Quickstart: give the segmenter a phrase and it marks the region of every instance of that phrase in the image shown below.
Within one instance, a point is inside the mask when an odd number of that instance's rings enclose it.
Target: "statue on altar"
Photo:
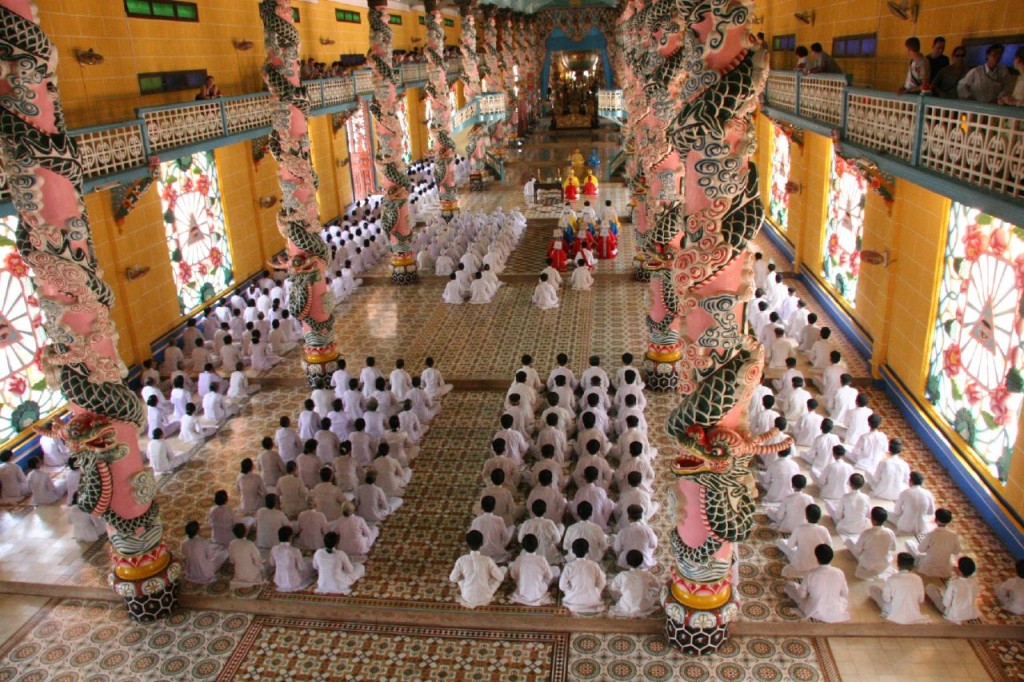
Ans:
[[[571,163],[574,175],[579,177],[583,175],[584,165],[584,158],[579,148],[576,148],[571,157]]]
[[[593,147],[587,160],[587,165],[594,171],[600,167],[601,160],[596,147]]]
[[[563,183],[563,187],[564,199],[570,202],[578,200],[580,184],[576,176],[571,170]]]
[[[599,182],[594,172],[594,168],[590,168],[587,172],[583,185],[583,195],[592,197],[599,195]]]

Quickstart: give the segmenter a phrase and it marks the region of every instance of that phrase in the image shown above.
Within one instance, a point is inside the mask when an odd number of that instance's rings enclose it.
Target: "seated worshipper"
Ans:
[[[624,557],[629,570],[618,573],[608,586],[609,593],[616,601],[609,610],[609,614],[615,617],[634,618],[646,617],[658,609],[660,605],[660,582],[644,564],[643,554],[638,550],[629,550]]]
[[[841,445],[835,445],[832,452],[833,461],[828,464],[818,479],[819,487],[819,496],[825,500],[839,500],[847,491],[847,483],[854,470],[852,466],[845,459],[846,449]]]
[[[297,536],[293,542],[297,549],[307,552],[313,552],[323,547],[323,537],[329,531],[330,526],[325,516],[317,510],[310,508],[300,513],[293,527]]]
[[[870,498],[861,490],[865,484],[865,478],[857,472],[849,476],[848,483],[850,490],[837,502],[826,501],[826,508],[835,523],[837,534],[849,536],[858,536],[870,527]]]
[[[795,474],[791,478],[792,493],[786,497],[778,507],[773,509],[767,509],[766,513],[772,522],[772,527],[784,534],[788,534],[805,521],[805,511],[808,506],[814,503],[814,499],[804,491],[808,481],[803,474]]]
[[[456,276],[453,272],[449,277],[449,281],[445,287],[442,296],[443,302],[450,304],[460,304],[464,302],[464,299],[461,286],[457,280]]]
[[[341,537],[335,532],[329,532],[324,535],[322,548],[318,549],[315,553],[312,560],[312,566],[318,573],[317,593],[326,594],[349,594],[353,584],[359,580],[365,573],[365,566],[361,564],[353,564],[345,552],[337,548]]]
[[[612,226],[603,222],[599,229],[596,245],[596,254],[599,259],[612,259],[617,256],[618,248],[618,237],[613,231]]]
[[[855,542],[851,537],[844,540],[846,546],[857,560],[858,564],[855,574],[857,578],[870,579],[882,576],[889,571],[893,555],[897,549],[895,533],[884,526],[889,514],[883,507],[874,507],[871,511],[871,521],[872,527],[862,532]]]
[[[833,431],[833,420],[825,418],[820,425],[820,433],[815,439],[810,449],[804,452],[803,456],[810,466],[812,475],[816,479],[821,477],[825,469],[833,460],[834,448],[840,444],[840,439]]]
[[[542,274],[535,288],[531,300],[537,307],[543,310],[553,309],[559,306],[557,289],[549,282],[546,274]]]
[[[304,442],[314,438],[322,417],[315,409],[315,402],[309,398],[304,401],[304,409],[300,414],[298,420],[298,434],[300,439]]]
[[[585,538],[577,538],[571,545],[572,554],[577,557],[563,568],[559,581],[559,587],[563,592],[562,604],[576,615],[588,615],[600,613],[606,608],[601,595],[606,584],[606,576],[601,566],[587,557],[590,550],[589,543]]]
[[[235,539],[228,545],[228,557],[233,567],[233,576],[229,586],[233,589],[239,589],[259,585],[264,582],[263,565],[263,559],[259,549],[254,542],[246,538],[247,528],[243,523],[236,523],[232,529]]]
[[[94,542],[106,534],[106,524],[102,517],[94,515],[81,509],[78,505],[78,492],[72,495],[71,503],[68,507],[68,517],[72,527],[72,537],[79,542]]]
[[[365,431],[366,427],[366,421],[362,418],[357,418],[353,424],[353,431],[349,436],[349,440],[352,456],[357,465],[361,467],[369,467],[376,449],[376,440]]]
[[[181,420],[181,429],[180,438],[185,442],[191,444],[200,444],[213,435],[217,431],[217,426],[206,426],[202,425],[194,403],[190,402],[186,404],[185,413]]]
[[[423,385],[423,389],[431,399],[436,400],[444,396],[453,389],[453,384],[446,384],[440,371],[435,367],[435,363],[432,357],[425,358],[425,367],[420,376],[421,381]]]
[[[583,538],[587,539],[589,546],[588,558],[596,562],[601,562],[609,546],[609,538],[601,527],[591,520],[592,508],[589,502],[581,502],[578,508],[579,520],[567,528],[562,540],[562,547],[566,552],[565,561],[575,561],[575,556],[571,549],[576,539]]]
[[[333,530],[339,534],[339,548],[356,561],[362,561],[369,552],[380,533],[379,527],[368,525],[362,517],[355,513],[354,504],[348,503],[343,506],[341,516],[333,523]]]
[[[496,290],[494,286],[488,279],[484,279],[483,273],[478,271],[475,275],[470,285],[470,297],[469,302],[472,304],[489,304],[492,300]]]
[[[814,553],[818,566],[808,571],[801,583],[791,582],[785,586],[785,594],[796,603],[798,609],[805,618],[828,623],[844,622],[850,619],[848,608],[848,587],[845,575],[842,570],[830,565],[834,557],[834,551],[830,545],[825,543],[815,546]]]
[[[328,522],[336,521],[341,515],[343,507],[348,503],[348,497],[343,490],[334,484],[334,470],[328,466],[324,466],[320,471],[320,478],[321,482],[314,487],[310,494],[315,508],[324,515]]]
[[[353,492],[361,479],[357,473],[357,463],[355,459],[352,455],[351,445],[351,441],[343,441],[339,446],[339,454],[334,459],[332,463],[332,467],[334,474],[333,482],[338,488],[347,493]],[[349,494],[348,499],[352,499]]]
[[[185,561],[185,579],[193,583],[200,584],[208,584],[214,582],[217,578],[217,573],[221,567],[228,559],[228,553],[227,549],[199,536],[200,525],[196,520],[190,520],[185,527],[186,539],[182,542],[181,549],[182,555]]]
[[[750,427],[752,435],[759,436],[772,430],[774,426],[775,419],[782,415],[774,409],[776,401],[774,396],[769,394],[764,396],[761,401],[762,407],[757,416],[755,421],[751,421]]]
[[[0,502],[7,504],[15,504],[20,502],[31,493],[27,479],[20,466],[13,462],[13,451],[5,448],[0,454]]]
[[[505,475],[505,486],[511,491],[517,490],[521,478],[519,464],[515,460],[505,454],[505,447],[503,439],[495,439],[491,445],[493,454],[485,461],[481,473],[481,479],[485,486],[490,482],[490,473],[495,470],[502,470]]]
[[[868,407],[869,400],[867,395],[863,393],[859,393],[855,398],[854,407],[846,412],[845,417],[845,423],[847,427],[846,433],[844,437],[844,441],[848,448],[852,448],[859,440],[861,436],[867,433],[869,429],[868,424],[869,417],[873,415],[873,411]]]
[[[913,572],[915,561],[913,554],[901,551],[896,558],[898,572],[892,574],[886,578],[883,585],[870,585],[869,595],[880,608],[882,617],[891,622],[899,624],[915,624],[929,621],[921,612],[920,607],[925,601],[925,589],[921,577]]]
[[[219,392],[219,383],[215,382],[211,385],[211,391],[202,398],[205,422],[215,428],[219,428],[226,420],[236,415],[238,410],[237,406],[227,401],[223,395]]]
[[[829,415],[833,422],[840,424],[847,424],[846,419],[849,412],[856,407],[856,401],[858,394],[857,389],[852,386],[853,376],[845,373],[840,378],[840,386],[832,396],[824,396],[826,400],[826,404],[829,408]]]
[[[245,517],[241,520],[237,519],[233,510],[227,506],[229,498],[226,490],[217,490],[214,496],[214,504],[209,511],[208,520],[211,530],[211,538],[214,543],[227,547],[230,543],[233,535],[231,529],[239,521],[251,529],[254,521],[253,517]]]
[[[516,584],[516,589],[509,598],[511,602],[531,606],[542,606],[553,602],[548,589],[551,584],[559,575],[560,571],[558,567],[552,567],[543,554],[538,552],[538,538],[532,534],[527,534],[521,539],[522,551],[510,566],[508,574]]]
[[[658,545],[658,540],[655,533],[644,519],[644,508],[638,505],[630,505],[627,510],[629,523],[615,535],[612,547],[618,558],[617,565],[621,568],[628,568],[627,555],[633,551],[640,551],[643,559],[642,564],[644,568],[653,568],[657,563],[654,553]]]
[[[373,356],[368,356],[365,361],[365,366],[361,369],[359,378],[364,397],[369,399],[376,387],[376,379],[382,376],[375,366],[377,362]]]
[[[286,474],[279,479],[276,488],[276,493],[280,501],[282,511],[290,518],[294,518],[309,506],[309,500],[308,489],[299,476],[297,461],[286,462]]]
[[[770,464],[765,472],[760,473],[757,477],[760,484],[766,491],[763,501],[770,504],[780,503],[792,493],[792,477],[800,472],[799,465],[790,457],[791,449],[785,448],[779,452],[777,458]]]
[[[906,542],[906,551],[914,556],[920,574],[925,576],[946,579],[951,576],[952,558],[962,553],[959,535],[947,526],[953,521],[953,513],[947,509],[941,508],[936,510],[934,518],[938,526],[929,532],[919,544],[914,538]]]
[[[320,482],[319,473],[324,464],[316,455],[317,443],[316,439],[310,439],[305,441],[303,448],[303,452],[297,457],[295,461],[297,468],[297,475],[307,490],[310,490]]]
[[[275,488],[280,477],[285,474],[285,463],[274,449],[274,442],[272,438],[268,437],[264,437],[261,442],[263,449],[259,455],[257,461],[259,465],[260,473],[266,488],[271,489]]]
[[[567,501],[556,482],[553,469],[542,469],[537,474],[536,483],[527,500],[527,507],[532,508],[536,501],[543,501],[546,506],[546,516],[557,524],[561,524],[566,509],[568,505]]]
[[[241,363],[237,363],[234,370],[230,376],[227,397],[231,399],[238,400],[245,399],[261,390],[261,385],[250,383]]]
[[[786,393],[782,417],[786,418],[787,422],[794,425],[794,437],[801,421],[808,412],[808,402],[813,399],[810,392],[806,390],[804,377],[792,377],[790,388]],[[820,423],[820,416],[818,420]]]
[[[627,525],[628,508],[633,505],[640,506],[643,511],[645,521],[656,514],[660,509],[660,503],[652,500],[651,493],[643,487],[643,478],[639,472],[635,471],[629,474],[626,480],[627,486],[622,488],[616,505],[617,529],[620,530]]]
[[[569,359],[565,353],[558,353],[556,357],[557,366],[551,370],[546,381],[546,386],[549,391],[554,390],[556,385],[555,381],[555,377],[559,375],[565,375],[568,386],[574,391],[578,388],[578,382],[572,370],[568,367]]]
[[[821,434],[821,424],[824,419],[824,417],[816,412],[819,405],[817,400],[811,398],[806,401],[807,408],[806,412],[797,422],[792,432],[793,437],[796,445],[802,447],[807,448],[812,446],[816,437]],[[806,455],[801,456],[807,461]]]
[[[377,483],[388,497],[392,513],[401,506],[401,498],[411,477],[411,469],[405,467],[390,454],[390,446],[385,442],[381,442],[378,446],[375,458],[369,468],[377,474]]]
[[[606,491],[610,488],[614,474],[608,462],[603,456],[601,443],[597,440],[589,439],[585,447],[585,453],[580,456],[574,469],[572,478],[578,488],[582,488],[586,483],[585,474],[586,469],[590,467],[597,468],[598,476],[594,483]]]
[[[418,455],[419,449],[413,442],[408,433],[401,429],[401,420],[399,415],[389,417],[388,429],[383,435],[381,442],[388,445],[392,455],[403,467],[408,468],[409,462]],[[412,411],[406,413],[413,415]]]
[[[408,371],[404,369],[405,365],[404,359],[400,358],[396,360],[394,371],[390,372],[389,379],[390,389],[398,401],[404,400],[407,393],[412,389],[412,379]]]
[[[512,492],[505,485],[505,472],[500,469],[494,469],[490,475],[491,484],[485,487],[480,498],[489,495],[494,496],[496,503],[495,513],[503,518],[507,525],[514,525],[524,511],[523,507],[515,503]],[[482,510],[478,503],[476,507],[477,514]]]
[[[923,487],[924,475],[919,472],[910,472],[910,487],[900,493],[896,500],[893,512],[890,516],[896,527],[896,533],[921,536],[928,532],[930,525],[930,521],[936,510],[933,493]]]
[[[785,331],[779,327],[774,328],[774,338],[768,349],[767,358],[768,366],[774,368],[781,368],[786,366],[786,360],[794,355],[796,351],[796,345],[793,340],[785,336]]]
[[[282,460],[287,463],[295,460],[302,450],[303,442],[299,435],[291,426],[290,418],[286,416],[282,416],[279,421],[279,427],[275,433],[275,441],[277,445],[279,454]]]
[[[446,252],[442,252],[435,261],[434,268],[434,272],[435,276],[454,278],[455,263],[451,257]]]
[[[925,589],[926,596],[943,616],[947,620],[956,624],[981,618],[981,613],[977,606],[980,588],[978,580],[975,575],[976,569],[975,561],[971,557],[963,556],[958,559],[955,575],[945,582],[944,587],[940,588],[933,584],[927,585]]]
[[[278,543],[271,550],[269,557],[269,565],[274,568],[274,579],[275,589],[280,592],[292,592],[304,589],[312,583],[314,577],[311,560],[303,558],[300,550],[291,544],[293,529],[289,526],[282,526],[278,532]]]
[[[830,544],[830,535],[826,528],[818,524],[821,516],[821,508],[815,504],[806,506],[805,513],[806,522],[794,529],[790,536],[779,540],[777,544],[787,558],[788,565],[783,568],[782,577],[801,577],[817,565],[813,549],[820,544]]]
[[[147,401],[147,433],[149,438],[153,438],[153,433],[158,430],[164,433],[172,436],[178,432],[180,428],[180,421],[169,419],[166,411],[160,408],[159,402],[157,396],[151,395]]]
[[[909,464],[900,456],[903,446],[901,439],[894,438],[889,441],[888,449],[890,456],[880,462],[871,479],[871,485],[874,497],[889,500],[895,500],[903,490],[907,488],[910,471]]]
[[[821,327],[819,333],[818,338],[814,339],[809,349],[809,359],[812,365],[815,369],[822,370],[826,368],[830,362],[831,353],[836,350],[834,342],[830,339],[832,330],[828,327]],[[814,325],[812,324],[805,328],[805,336],[807,335],[807,331],[813,329]]]
[[[499,564],[505,563],[509,558],[507,547],[513,535],[514,527],[506,524],[503,518],[494,513],[496,502],[493,496],[487,495],[482,498],[480,502],[482,513],[472,520],[470,531],[478,531],[484,536],[484,543],[480,551]]]
[[[571,507],[574,517],[579,520],[578,507],[583,501],[587,502],[592,506],[594,522],[607,532],[609,516],[614,507],[614,503],[609,499],[607,491],[598,484],[599,471],[596,467],[588,466],[584,471],[584,485],[579,487],[572,501]]]
[[[70,456],[70,451],[66,443],[53,429],[59,422],[59,420],[54,420],[48,426],[49,431],[39,435],[39,444],[43,454],[43,460],[44,466],[51,467],[62,467],[67,464]],[[169,409],[160,407],[160,411],[166,414]],[[149,402],[147,399],[147,406]]]
[[[146,450],[147,458],[155,473],[159,474],[172,472],[192,459],[190,453],[171,450],[167,442],[163,440],[164,434],[161,429],[156,429],[152,435]]]
[[[593,285],[594,280],[589,268],[585,267],[585,263],[583,259],[576,260],[576,267],[570,277],[570,285],[573,290],[580,291],[589,291]]]
[[[868,472],[874,472],[885,455],[888,444],[888,436],[878,430],[882,422],[882,417],[876,413],[872,413],[867,418],[867,431],[859,437],[849,453],[848,457],[854,465]]]
[[[357,513],[370,525],[375,525],[387,518],[392,512],[389,500],[383,489],[376,484],[377,476],[375,471],[370,470],[365,473],[363,483],[357,486],[354,495],[354,501]],[[396,509],[402,500],[396,498]]]
[[[559,550],[559,545],[565,528],[560,524],[546,517],[547,511],[547,505],[543,500],[539,499],[534,501],[530,506],[533,516],[520,524],[518,531],[518,539],[521,544],[527,534],[533,535],[538,544],[538,551],[552,564],[562,563],[563,558]]]
[[[797,362],[796,357],[792,355],[786,358],[785,365],[786,369],[778,379],[771,380],[771,384],[773,389],[778,392],[778,397],[782,400],[784,395],[791,389],[792,383],[792,379],[797,377],[804,378],[803,373],[796,368]]]
[[[996,585],[994,591],[996,598],[1003,609],[1015,615],[1024,615],[1024,559],[1016,560],[1015,567],[1016,576]]]
[[[31,456],[26,463],[27,472],[26,480],[31,496],[29,504],[35,506],[57,504],[66,498],[67,484],[66,480],[55,482],[48,473],[42,471],[42,459],[37,456]]]
[[[240,473],[236,480],[236,491],[241,499],[239,509],[242,514],[251,515],[256,513],[263,506],[266,493],[266,488],[262,477],[254,472],[254,464],[251,458],[244,458],[240,465]]]
[[[489,604],[493,599],[495,593],[506,577],[506,569],[498,567],[492,559],[480,552],[484,539],[480,532],[473,530],[466,535],[466,543],[471,551],[457,560],[449,577],[450,581],[457,584],[460,590],[459,603],[465,607],[471,609]]]
[[[655,474],[651,461],[645,456],[643,443],[639,441],[631,441],[628,446],[628,456],[620,458],[619,464],[614,475],[615,483],[620,491],[626,490],[629,486],[627,481],[630,474],[635,472],[641,475],[639,487],[651,493]]]
[[[332,465],[333,459],[337,456],[340,445],[340,439],[331,429],[332,423],[330,418],[324,417],[320,423],[320,428],[316,433],[314,439],[317,443],[316,452],[316,456],[324,464],[328,466]]]

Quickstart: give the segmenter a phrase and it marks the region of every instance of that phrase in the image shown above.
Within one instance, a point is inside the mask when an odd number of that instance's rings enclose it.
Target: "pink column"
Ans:
[[[444,55],[444,35],[441,12],[437,0],[425,0],[425,22],[427,38],[426,52],[428,63],[428,83],[426,89],[432,114],[429,132],[433,139],[435,164],[434,179],[438,185],[441,215],[449,221],[459,209],[454,173],[453,161],[456,154],[455,143],[452,137],[452,114]]]
[[[505,91],[505,75],[503,71],[499,56],[497,10],[492,6],[487,5],[482,8],[484,20],[484,55],[485,75],[483,87],[485,92],[497,93]],[[491,131],[489,148],[492,154],[501,156],[506,150],[504,121],[497,121]]]
[[[290,313],[303,324],[304,340],[303,364],[310,387],[329,387],[330,377],[337,368],[338,353],[334,338],[333,300],[326,284],[325,274],[330,252],[320,235],[321,227],[316,191],[319,181],[311,161],[308,128],[309,98],[299,76],[300,41],[288,0],[261,0],[259,9],[264,28],[264,40],[267,54],[262,74],[270,93],[273,112],[270,149],[278,163],[277,169],[282,195],[281,207],[277,220],[279,229],[287,241],[287,267],[291,284]]]
[[[137,435],[145,420],[142,403],[126,385],[127,371],[117,351],[118,336],[109,312],[114,300],[95,258],[89,222],[82,195],[82,169],[77,147],[66,131],[56,76],[57,50],[38,26],[39,10],[31,0],[0,0],[0,41],[5,55],[0,80],[0,155],[20,221],[17,231],[17,250],[32,269],[32,278],[45,315],[44,327],[50,342],[39,359],[51,385],[58,386],[68,401],[72,416],[61,431],[82,471],[79,487],[79,507],[106,521],[114,570],[108,580],[135,620],[148,621],[167,616],[176,610],[182,569],[163,542],[163,527],[155,500],[156,487],[152,470],[143,466]]]
[[[481,66],[477,50],[477,30],[474,12],[477,0],[456,0],[461,15],[461,47],[463,71],[464,95],[467,107],[482,93]],[[487,139],[486,128],[479,124],[470,129],[465,155],[470,164],[470,191],[479,191],[483,189],[483,161]]]
[[[396,111],[398,96],[399,74],[393,63],[393,33],[389,25],[389,13],[386,0],[371,0],[369,4],[369,19],[374,97],[370,107],[376,123],[377,150],[375,159],[384,194],[381,216],[382,226],[390,239],[392,254],[391,263],[392,281],[397,284],[411,284],[417,281],[417,270],[407,203],[411,187],[403,157],[403,137]]]

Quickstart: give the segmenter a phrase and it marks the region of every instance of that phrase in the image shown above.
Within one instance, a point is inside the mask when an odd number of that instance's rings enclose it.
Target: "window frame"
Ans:
[[[180,0],[124,0],[124,7],[126,14],[129,18],[150,19],[156,20],[177,21],[193,23],[197,23],[200,21],[199,14],[199,8],[197,3]],[[174,16],[165,16],[156,14],[154,8],[154,3],[171,6],[173,9]],[[143,13],[132,10],[129,5],[130,2],[139,3],[146,3],[151,10],[147,13]],[[179,16],[179,8],[186,8],[191,9],[194,13],[194,17]]]
[[[840,36],[835,36],[832,41],[830,56],[842,58],[873,58],[877,56],[878,46],[878,35],[876,31],[869,33],[855,34]],[[841,44],[847,44],[851,41],[857,41],[858,46],[855,53],[847,52],[845,45],[841,51],[836,47]],[[864,41],[871,40],[874,46],[870,52],[864,50]]]

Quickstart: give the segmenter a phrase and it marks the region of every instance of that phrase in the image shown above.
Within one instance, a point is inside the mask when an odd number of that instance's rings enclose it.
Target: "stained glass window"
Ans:
[[[411,141],[408,114],[404,97],[398,99],[396,106],[396,114],[402,131],[403,147],[403,159],[407,164],[411,162],[412,158],[411,151]]]
[[[6,443],[40,419],[49,415],[62,406],[65,401],[60,391],[48,388],[41,367],[40,360],[46,337],[42,326],[42,313],[29,276],[29,268],[15,249],[16,217],[0,218],[0,383],[0,443]]]
[[[772,166],[771,187],[769,202],[769,216],[773,224],[782,230],[787,230],[790,194],[786,186],[790,177],[791,156],[791,141],[779,125],[773,125],[773,139],[771,165]]]
[[[1006,482],[1022,406],[1022,337],[1024,298],[1024,230],[954,201],[949,216],[948,240],[930,356],[926,393],[928,399],[1001,481]]]
[[[181,313],[186,314],[219,294],[232,284],[234,278],[224,215],[213,152],[207,151],[161,164],[159,186],[168,248],[173,269]]]
[[[828,205],[823,246],[822,272],[827,281],[850,306],[854,307],[860,268],[860,256],[866,201],[869,184],[867,180],[838,155],[834,153],[829,185]]]

